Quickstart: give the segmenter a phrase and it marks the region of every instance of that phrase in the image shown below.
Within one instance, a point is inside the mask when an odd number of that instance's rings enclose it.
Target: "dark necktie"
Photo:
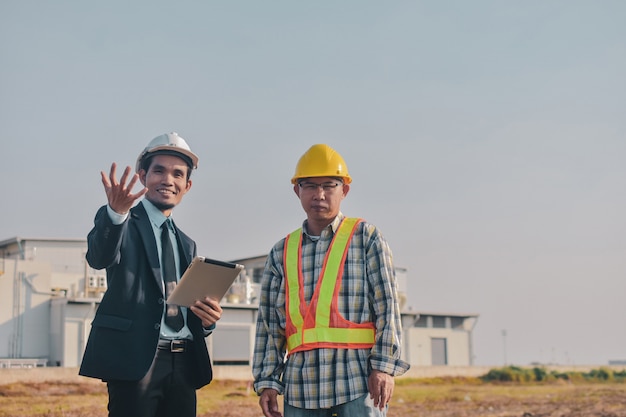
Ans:
[[[169,229],[168,225],[170,221],[168,218],[161,226],[161,247],[162,251],[161,255],[162,269],[165,291],[165,299],[170,295],[177,283],[176,266],[172,244],[169,233]],[[167,304],[166,309],[165,323],[173,330],[178,331],[184,326],[184,321],[180,307],[173,305]]]

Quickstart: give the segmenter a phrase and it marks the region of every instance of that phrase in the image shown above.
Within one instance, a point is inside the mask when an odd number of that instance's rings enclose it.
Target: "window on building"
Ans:
[[[451,328],[457,330],[463,330],[464,328],[464,318],[460,317],[451,317]]]
[[[418,327],[424,328],[428,327],[428,316],[424,316],[420,315],[418,319],[413,326]]]
[[[446,317],[444,316],[433,316],[432,321],[432,327],[435,328],[446,328]]]
[[[253,268],[252,271],[252,281],[255,283],[261,283],[262,278],[264,269],[263,267],[259,268]]]

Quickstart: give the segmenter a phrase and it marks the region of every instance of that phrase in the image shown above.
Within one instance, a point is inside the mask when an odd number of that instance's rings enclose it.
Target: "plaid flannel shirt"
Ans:
[[[265,266],[258,315],[253,363],[254,387],[258,393],[267,388],[272,388],[285,395],[285,401],[292,406],[300,408],[317,409],[327,408],[354,400],[368,393],[367,381],[371,368],[394,376],[403,375],[410,366],[400,358],[401,346],[401,322],[391,250],[381,233],[373,225],[363,222],[358,227],[350,243],[338,298],[339,311],[345,319],[355,322],[374,322],[376,327],[375,345],[370,349],[336,349],[324,348],[294,353],[286,357],[286,344],[285,329],[286,319],[283,257],[285,238],[278,242],[271,250]],[[342,213],[323,231],[319,239],[312,239],[306,232],[306,220],[303,225],[302,256],[305,301],[309,303],[319,278],[325,256],[332,239],[343,217]]]

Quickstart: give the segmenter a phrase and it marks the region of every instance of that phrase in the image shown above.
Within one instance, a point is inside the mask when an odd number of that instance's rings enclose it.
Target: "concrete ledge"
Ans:
[[[101,383],[100,379],[89,378],[78,375],[78,368],[48,367],[37,367],[33,368],[0,369],[0,385],[21,382],[37,382],[54,381],[72,383]],[[447,377],[478,377],[486,374],[491,369],[502,367],[500,366],[469,366],[465,367],[443,366],[435,366],[423,367],[413,366],[407,373],[399,378],[424,378]],[[214,380],[223,380],[252,381],[251,366],[214,366]],[[594,369],[604,368],[616,371],[626,371],[626,365],[597,365],[593,366],[544,366],[547,371],[572,372],[588,372]],[[522,368],[531,368],[535,366],[523,366]]]
[[[53,382],[80,383],[103,383],[98,379],[85,377],[78,374],[78,368],[50,367],[39,367],[35,368],[0,368],[0,385],[21,382],[44,382],[48,381]],[[215,380],[229,380],[252,381],[252,377],[251,368],[247,366],[214,366],[213,371]]]
[[[479,377],[487,374],[492,369],[498,369],[504,367],[500,365],[498,366],[429,366],[423,367],[413,366],[403,375],[398,378],[425,378],[448,377]],[[601,368],[614,370],[614,372],[626,370],[626,366],[618,365],[582,365],[576,366],[554,365],[537,366],[533,365],[523,366],[515,365],[525,369],[532,369],[536,367],[545,369],[549,372],[555,371],[560,372],[577,372],[586,373],[592,370]]]
[[[466,366],[462,367],[458,366],[433,366],[423,367],[413,366],[404,374],[398,378],[425,378],[448,377],[476,377],[484,375],[493,367],[475,366]]]
[[[101,380],[78,375],[78,368],[50,367],[38,367],[34,368],[0,368],[0,385],[21,382],[43,382],[48,381],[72,383],[101,383]],[[213,371],[215,380],[229,380],[252,381],[252,375],[250,366],[214,366]]]
[[[75,383],[96,382],[101,383],[101,381],[96,379],[83,377],[78,375],[78,368],[48,367],[41,367],[39,368],[26,368],[0,369],[0,384],[9,384],[19,382],[42,382],[49,381]]]

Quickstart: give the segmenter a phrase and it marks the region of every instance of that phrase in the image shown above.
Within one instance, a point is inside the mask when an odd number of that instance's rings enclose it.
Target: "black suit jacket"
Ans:
[[[106,380],[139,380],[145,376],[156,353],[160,330],[164,299],[163,286],[157,246],[150,221],[142,203],[130,210],[128,221],[116,226],[111,222],[106,206],[101,207],[95,216],[94,227],[88,235],[88,250],[86,256],[89,265],[96,270],[106,268],[108,287],[96,313],[84,354],[79,374]],[[193,335],[192,351],[195,375],[192,383],[198,388],[209,383],[212,378],[212,370],[200,319],[189,310],[187,317],[187,324]],[[196,243],[176,227],[182,271],[186,269],[196,252]]]

